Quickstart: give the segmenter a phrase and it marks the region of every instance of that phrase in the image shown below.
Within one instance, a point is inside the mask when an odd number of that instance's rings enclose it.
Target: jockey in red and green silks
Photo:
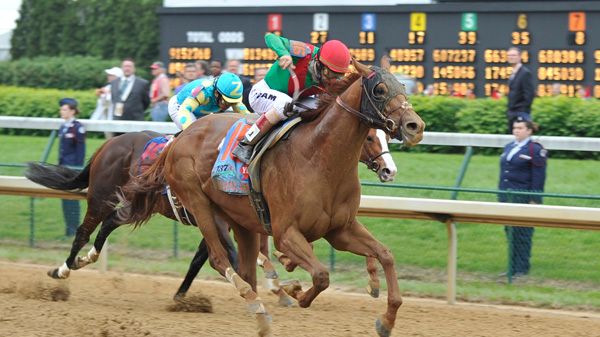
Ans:
[[[205,79],[198,79],[189,83],[176,95],[171,98],[168,106],[169,114],[179,129],[184,130],[193,122],[199,118],[209,114],[226,110],[231,106],[234,112],[243,113],[249,113],[246,107],[242,102],[243,85],[241,80],[236,74],[225,72],[213,80]]]
[[[307,43],[287,39],[269,32],[265,37],[266,45],[277,54],[278,59],[270,68],[265,78],[254,85],[249,93],[249,103],[255,113],[262,115],[247,132],[244,138],[232,153],[245,163],[249,162],[254,146],[274,125],[287,118],[284,112],[286,105],[292,101],[292,96],[295,88],[288,68],[293,69],[298,77],[300,97],[305,97],[316,94],[321,93],[328,83],[342,78],[347,73],[351,58],[348,48],[341,42],[337,40],[328,41],[320,48]]]

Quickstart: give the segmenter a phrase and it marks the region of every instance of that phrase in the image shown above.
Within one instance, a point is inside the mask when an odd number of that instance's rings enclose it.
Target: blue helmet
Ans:
[[[229,103],[237,103],[242,101],[243,85],[241,79],[236,75],[232,73],[228,72],[224,72],[215,79],[215,86],[216,90],[220,93],[225,101]]]

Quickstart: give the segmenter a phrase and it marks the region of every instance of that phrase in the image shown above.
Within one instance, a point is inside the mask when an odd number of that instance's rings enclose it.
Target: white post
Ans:
[[[107,238],[101,250],[99,258],[99,267],[100,273],[104,273],[107,271],[108,265],[108,249],[109,245],[108,242],[108,238]]]
[[[457,262],[457,240],[456,225],[452,220],[448,220],[446,223],[448,235],[448,245],[447,278],[447,300],[448,304],[455,304],[456,298],[456,284]]]

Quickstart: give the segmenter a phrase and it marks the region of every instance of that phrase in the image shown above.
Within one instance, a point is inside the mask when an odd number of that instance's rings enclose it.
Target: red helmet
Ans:
[[[348,68],[351,60],[351,56],[349,50],[345,44],[338,40],[331,40],[324,43],[319,52],[319,61],[323,64],[328,68],[334,72],[340,73],[344,73],[348,72]]]

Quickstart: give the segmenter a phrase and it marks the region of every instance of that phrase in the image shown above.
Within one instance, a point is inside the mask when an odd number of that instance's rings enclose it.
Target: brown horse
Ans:
[[[88,188],[87,199],[88,208],[82,223],[79,227],[72,244],[71,252],[62,266],[49,271],[48,275],[54,278],[67,278],[72,270],[76,270],[96,261],[105,242],[111,232],[123,224],[116,219],[114,209],[110,206],[118,201],[116,191],[127,182],[131,176],[137,175],[140,155],[149,139],[162,135],[151,131],[144,131],[125,134],[109,140],[102,145],[81,172],[68,168],[54,165],[31,162],[25,175],[31,180],[47,187],[62,190],[78,190]],[[396,167],[387,149],[387,140],[373,128],[365,141],[361,155],[361,161],[376,172],[382,181],[388,181],[393,178],[396,172]],[[191,262],[185,277],[175,296],[177,298],[183,298],[208,257],[207,244],[202,240]],[[237,253],[227,231],[229,225],[216,219],[222,240],[227,250],[230,261],[236,266]],[[174,220],[176,220],[166,196],[155,204],[154,211]],[[91,235],[101,222],[101,227],[92,247],[86,256],[77,256],[82,247],[88,242]],[[271,277],[269,281],[276,285],[277,275],[267,257],[262,257],[263,261],[261,265]],[[291,305],[289,298],[280,289],[273,289],[279,296],[281,305]]]
[[[336,99],[323,100],[312,119],[298,126],[286,141],[282,142],[266,153],[262,161],[262,189],[269,208],[275,248],[312,275],[313,286],[305,292],[297,292],[296,297],[301,307],[308,307],[319,293],[329,286],[329,275],[325,266],[317,260],[309,243],[323,237],[336,249],[378,259],[384,270],[388,286],[387,312],[375,321],[379,336],[389,336],[395,323],[397,310],[402,303],[392,253],[374,237],[355,219],[360,201],[360,187],[357,164],[363,144],[370,127],[383,129],[394,138],[403,140],[405,145],[412,146],[422,139],[424,124],[408,102],[404,88],[391,73],[376,67],[370,68],[355,62],[358,73],[344,78],[349,87]],[[209,247],[211,265],[231,282],[245,300],[250,311],[256,315],[259,336],[270,336],[270,324],[268,314],[256,292],[256,259],[258,255],[258,233],[266,233],[247,197],[230,195],[215,189],[210,176],[217,154],[216,148],[232,124],[241,117],[229,114],[218,114],[203,118],[184,131],[145,173],[131,180],[123,189],[125,199],[131,203],[118,215],[139,226],[151,217],[154,202],[161,197],[161,190],[167,182],[187,209],[192,212]],[[238,244],[239,274],[229,264],[214,221],[214,213],[224,218],[231,226]]]

